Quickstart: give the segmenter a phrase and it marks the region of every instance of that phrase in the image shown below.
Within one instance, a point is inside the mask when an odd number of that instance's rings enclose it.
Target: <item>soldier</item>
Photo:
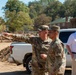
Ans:
[[[52,40],[51,45],[50,43],[50,47],[48,53],[48,59],[46,60],[48,60],[49,74],[50,75],[64,75],[66,63],[65,53],[64,50],[64,46],[62,42],[60,40],[58,36],[59,36],[59,32],[60,28],[59,26],[54,25],[50,27],[49,32],[49,38],[53,39]]]
[[[39,37],[27,37],[27,38],[23,36],[16,36],[12,34],[4,34],[8,36],[8,35],[14,37],[12,38],[16,41],[19,41],[24,42],[31,43],[32,47],[32,75],[47,75],[48,74],[47,71],[46,59],[44,58],[47,58],[47,54],[49,46],[51,42],[51,39],[48,38],[48,31],[49,27],[47,25],[43,25],[38,28]]]

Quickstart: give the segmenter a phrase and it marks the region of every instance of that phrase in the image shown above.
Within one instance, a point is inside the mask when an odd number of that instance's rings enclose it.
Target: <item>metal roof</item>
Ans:
[[[51,24],[63,23],[67,22],[66,21],[66,18],[61,18],[56,20],[55,19],[52,23],[51,21]],[[68,17],[68,21],[69,23],[71,18],[72,20],[72,17]]]

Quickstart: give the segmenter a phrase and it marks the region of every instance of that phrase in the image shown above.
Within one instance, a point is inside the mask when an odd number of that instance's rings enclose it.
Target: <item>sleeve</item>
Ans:
[[[64,49],[61,43],[56,43],[55,50],[54,48],[55,52],[55,61],[53,71],[56,72],[57,72],[59,68],[62,64],[63,52],[64,54],[63,50],[64,52]]]
[[[13,41],[23,42],[30,43],[32,44],[34,40],[34,37],[30,37],[20,36],[13,35],[13,37],[12,35]]]
[[[73,35],[70,35],[69,37],[66,45],[71,45],[73,41],[74,37],[73,39]]]

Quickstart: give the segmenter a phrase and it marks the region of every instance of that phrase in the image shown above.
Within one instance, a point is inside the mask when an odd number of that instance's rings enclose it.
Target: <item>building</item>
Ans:
[[[55,20],[50,23],[52,25],[56,25],[60,26],[61,30],[63,28],[71,28],[70,18],[71,19],[74,17],[69,17],[67,18],[60,18]]]
[[[76,18],[71,18],[73,19],[70,19],[71,26],[72,28],[76,28]]]

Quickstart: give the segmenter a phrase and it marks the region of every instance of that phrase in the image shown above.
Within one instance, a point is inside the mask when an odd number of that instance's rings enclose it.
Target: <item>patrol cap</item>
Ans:
[[[50,30],[55,30],[59,32],[60,31],[60,27],[56,25],[52,25],[49,29]]]
[[[39,25],[38,31],[47,30],[49,30],[49,26],[45,25],[41,25],[40,27]]]

